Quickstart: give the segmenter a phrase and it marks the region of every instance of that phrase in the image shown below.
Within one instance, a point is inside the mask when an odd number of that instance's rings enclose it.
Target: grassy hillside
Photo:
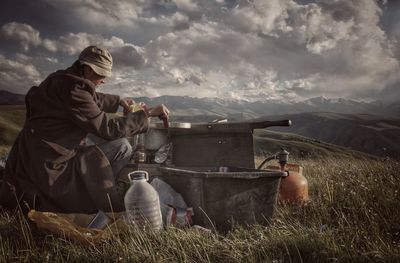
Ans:
[[[21,129],[24,123],[25,119],[25,107],[20,105],[16,106],[10,105],[0,105],[0,156],[7,152],[14,141],[18,133]]]
[[[25,105],[25,95],[20,94],[16,94],[8,91],[2,90],[0,90],[0,105]]]
[[[325,112],[317,113],[306,113],[265,117],[273,119],[291,119],[294,125],[288,128],[278,127],[272,127],[270,130],[289,132],[322,141],[351,148],[351,149],[383,157],[390,157],[400,159],[400,145],[398,141],[400,137],[400,119],[389,119],[371,115],[361,114],[344,114]]]
[[[23,218],[11,214],[0,213],[0,262],[239,262],[400,262],[400,213],[399,206],[400,194],[398,187],[400,180],[398,174],[400,164],[391,162],[327,159],[318,161],[308,160],[300,161],[304,168],[304,173],[308,180],[311,202],[304,206],[278,206],[273,222],[268,226],[257,225],[246,228],[236,228],[227,234],[202,232],[195,229],[182,229],[170,228],[159,233],[143,232],[133,229],[116,236],[113,241],[91,246],[81,245],[38,229],[30,222]]]
[[[290,153],[290,158],[298,160],[307,159],[339,158],[347,158],[364,159],[377,158],[377,157],[361,152],[352,150],[348,148],[332,144],[327,143],[317,140],[294,134],[288,133],[265,130],[254,130],[254,137],[255,155],[268,156],[277,152],[283,147]]]

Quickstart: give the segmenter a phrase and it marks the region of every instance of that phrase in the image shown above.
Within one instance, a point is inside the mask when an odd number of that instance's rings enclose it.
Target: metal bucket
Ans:
[[[159,167],[161,174],[160,178],[172,186],[177,192],[181,194],[188,205],[194,209],[194,224],[210,227],[215,227],[219,230],[225,231],[230,229],[236,224],[242,225],[261,224],[268,224],[273,215],[276,204],[279,184],[282,177],[286,176],[286,172],[261,170],[233,167],[203,167],[174,168],[166,167]]]

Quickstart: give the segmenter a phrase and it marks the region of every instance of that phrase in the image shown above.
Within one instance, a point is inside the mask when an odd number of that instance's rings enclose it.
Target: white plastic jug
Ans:
[[[148,226],[154,230],[161,230],[163,225],[162,221],[162,217],[160,207],[160,203],[158,194],[154,188],[148,183],[149,177],[148,173],[145,171],[135,171],[128,174],[128,177],[131,183],[130,187],[126,193],[124,199],[125,208],[128,222],[136,225],[142,227]]]

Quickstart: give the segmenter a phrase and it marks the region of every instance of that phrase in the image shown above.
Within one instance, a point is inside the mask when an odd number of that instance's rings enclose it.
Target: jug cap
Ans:
[[[131,182],[135,180],[143,180],[143,179],[147,181],[149,180],[149,177],[148,172],[144,171],[133,171],[135,172],[130,172],[128,175],[128,177]]]

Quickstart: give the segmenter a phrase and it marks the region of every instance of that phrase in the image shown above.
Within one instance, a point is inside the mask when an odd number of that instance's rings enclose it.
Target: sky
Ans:
[[[80,52],[88,45],[101,45],[110,50],[114,60],[113,74],[99,90],[103,92],[132,97],[172,95],[199,97],[213,97],[254,101],[282,100],[299,101],[312,97],[341,98],[370,101],[379,100],[390,102],[400,101],[400,18],[400,1],[392,0],[296,0],[121,0],[117,1],[101,0],[3,0],[0,13],[0,89],[23,94],[32,86],[40,83],[53,71],[69,67],[78,57]]]

